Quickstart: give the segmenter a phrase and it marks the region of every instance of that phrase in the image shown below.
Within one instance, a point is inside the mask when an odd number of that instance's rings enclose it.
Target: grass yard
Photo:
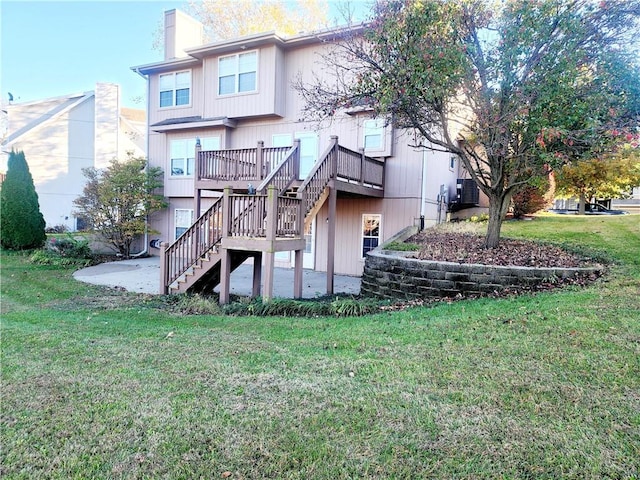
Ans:
[[[597,249],[618,261],[607,276],[592,286],[506,299],[463,301],[353,318],[252,318],[176,315],[158,307],[163,304],[150,296],[127,294],[74,282],[71,270],[31,265],[23,255],[2,253],[2,371],[0,476],[5,479],[179,478],[312,479],[359,478],[581,478],[640,478],[640,217],[578,218],[542,216],[533,221],[505,224],[504,234]]]

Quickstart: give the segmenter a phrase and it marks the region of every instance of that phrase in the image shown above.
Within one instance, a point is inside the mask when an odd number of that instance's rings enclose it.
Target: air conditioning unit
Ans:
[[[456,186],[456,203],[463,205],[477,205],[479,201],[479,190],[476,183],[473,179],[458,179]]]

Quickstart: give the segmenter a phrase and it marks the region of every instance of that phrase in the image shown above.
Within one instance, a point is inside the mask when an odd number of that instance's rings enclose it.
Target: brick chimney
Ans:
[[[198,21],[177,9],[165,11],[164,24],[164,59],[169,60],[186,57],[188,55],[183,51],[186,49],[199,46],[203,44],[203,25]]]

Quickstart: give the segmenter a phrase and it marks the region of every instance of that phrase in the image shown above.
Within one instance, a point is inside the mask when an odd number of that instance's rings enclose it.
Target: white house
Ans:
[[[144,156],[146,148],[146,123],[145,112],[141,110],[122,108],[120,104],[120,90],[118,85],[106,83],[96,83],[95,90],[36,101],[3,104],[2,109],[5,114],[6,130],[2,144],[2,154],[0,170],[6,172],[6,160],[11,149],[24,151],[39,199],[40,208],[48,227],[63,226],[72,231],[81,227],[81,221],[74,216],[73,200],[81,194],[86,181],[81,169],[88,167],[103,168],[114,158],[125,159],[128,151],[137,156]]]

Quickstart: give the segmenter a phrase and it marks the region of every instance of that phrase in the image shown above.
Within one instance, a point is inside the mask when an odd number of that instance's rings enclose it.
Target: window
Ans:
[[[160,107],[168,107],[186,105],[190,104],[191,71],[178,72],[160,75],[159,79],[160,99]]]
[[[364,138],[363,143],[365,150],[382,150],[384,147],[383,137],[384,133],[384,120],[380,119],[373,119],[364,121]]]
[[[450,171],[454,171],[456,163],[456,157],[455,155],[451,155],[449,161],[449,167]]]
[[[170,169],[172,177],[185,176],[193,176],[195,163],[195,153],[196,139],[180,139],[171,141],[170,152]],[[220,137],[209,137],[201,139],[201,146],[202,150],[216,150],[220,149]]]
[[[175,209],[175,239],[179,238],[193,223],[193,209]]]
[[[219,95],[223,95],[255,91],[257,88],[257,51],[253,51],[236,55],[232,55],[219,58],[218,67],[218,91]]]
[[[374,249],[378,246],[380,238],[380,231],[381,215],[377,214],[364,214],[362,217],[362,258],[366,257],[366,253]]]

